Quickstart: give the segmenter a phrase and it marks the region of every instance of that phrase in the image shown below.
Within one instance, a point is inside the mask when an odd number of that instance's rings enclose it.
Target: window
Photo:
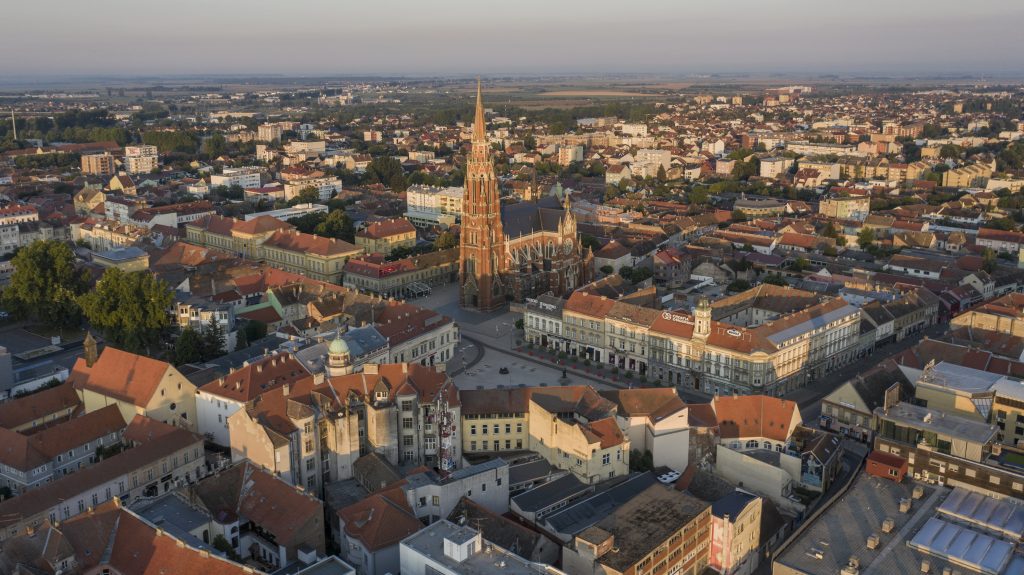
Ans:
[[[488,440],[484,440],[482,443],[482,446],[483,450],[488,450],[489,448],[489,442]]]
[[[440,506],[440,500],[439,496],[434,495],[436,496],[432,496],[432,505],[436,507]]]
[[[487,485],[485,484],[487,483],[483,483],[482,486],[481,490],[482,492],[486,492]]]
[[[517,433],[522,433],[523,431],[523,424],[521,423],[517,423],[516,425],[516,429]]]
[[[312,458],[306,461],[306,470],[308,471],[312,471],[315,467],[315,459]]]
[[[476,435],[477,431],[476,425],[471,425],[470,428],[470,434],[472,435]]]
[[[609,465],[610,463],[610,454],[606,453],[602,455],[602,464],[605,465]]]
[[[470,449],[471,451],[475,451],[477,448],[477,442],[475,441],[471,441],[470,444]]]
[[[488,427],[486,424],[481,426],[482,434],[488,434]]]
[[[413,407],[413,402],[408,400],[402,402],[401,407],[402,411],[412,411]]]
[[[888,474],[893,477],[897,477],[899,475],[899,471],[896,469],[889,469]]]
[[[413,419],[410,417],[406,418],[403,418],[402,423],[403,429],[413,429]]]
[[[500,477],[496,479],[496,482],[497,486],[501,486],[502,484],[502,477],[501,479]]]
[[[404,435],[403,438],[403,445],[407,447],[409,447],[413,446],[414,442],[413,436],[411,435]]]
[[[511,424],[505,424],[505,433],[511,433]]]

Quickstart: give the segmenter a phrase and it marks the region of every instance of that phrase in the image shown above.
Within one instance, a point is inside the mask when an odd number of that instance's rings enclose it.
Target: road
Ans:
[[[815,425],[820,416],[820,401],[826,396],[845,382],[881,363],[884,359],[913,347],[925,337],[935,338],[943,334],[949,326],[943,323],[934,326],[897,342],[891,343],[875,350],[873,353],[831,373],[821,381],[809,386],[787,394],[786,398],[797,402],[800,408],[803,421]]]

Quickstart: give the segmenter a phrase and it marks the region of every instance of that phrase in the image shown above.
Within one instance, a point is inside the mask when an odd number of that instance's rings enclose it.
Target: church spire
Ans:
[[[486,142],[486,126],[484,110],[482,102],[482,90],[480,78],[478,76],[475,116],[473,128],[473,142]]]

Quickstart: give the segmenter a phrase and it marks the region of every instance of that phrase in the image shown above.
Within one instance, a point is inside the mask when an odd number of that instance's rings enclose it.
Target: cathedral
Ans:
[[[576,221],[569,208],[568,193],[562,203],[552,195],[535,200],[502,205],[488,141],[480,85],[478,84],[471,152],[467,162],[461,225],[459,282],[461,306],[486,312],[498,309],[512,301],[518,302],[549,292],[559,297],[592,280],[593,257],[592,250],[584,250],[578,239]]]

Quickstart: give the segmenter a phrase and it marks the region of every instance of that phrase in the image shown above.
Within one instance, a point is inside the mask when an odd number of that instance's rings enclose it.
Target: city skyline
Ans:
[[[957,11],[953,1],[888,3],[872,0],[850,8],[797,0],[778,7],[742,0],[725,9],[717,5],[684,6],[656,0],[613,12],[575,1],[552,6],[533,0],[518,3],[516,11],[495,13],[461,0],[430,6],[400,2],[387,9],[377,4],[339,4],[316,0],[286,5],[262,1],[246,3],[224,2],[213,7],[195,0],[182,1],[157,18],[120,0],[106,0],[98,4],[65,3],[56,11],[51,4],[18,3],[8,8],[9,22],[47,22],[45,43],[37,26],[11,26],[0,41],[0,73],[22,76],[87,76],[215,74],[426,76],[441,75],[652,73],[671,74],[731,73],[932,75],[965,74],[1014,75],[1024,70],[1020,56],[1024,43],[1014,28],[1024,15],[1024,6],[985,1],[974,4],[969,15]],[[109,33],[95,33],[108,25]]]

